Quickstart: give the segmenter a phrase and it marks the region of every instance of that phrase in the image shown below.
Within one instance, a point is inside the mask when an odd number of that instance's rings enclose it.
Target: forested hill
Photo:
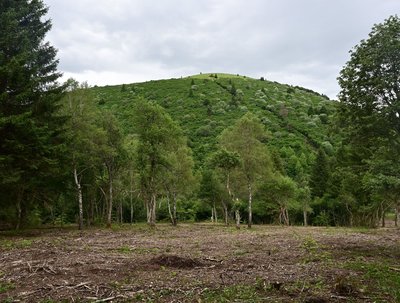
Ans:
[[[154,81],[142,83],[128,84],[92,88],[98,103],[102,109],[110,109],[118,119],[125,134],[133,133],[132,115],[135,102],[140,99],[145,99],[161,105],[182,128],[187,136],[189,145],[193,151],[196,167],[200,167],[207,156],[215,149],[218,135],[235,121],[249,111],[257,115],[270,135],[265,141],[272,150],[278,152],[283,160],[288,175],[295,177],[300,171],[308,173],[317,150],[321,145],[327,154],[333,154],[333,142],[328,130],[337,104],[325,96],[304,88],[291,86],[249,77],[229,74],[201,74],[184,78]]]

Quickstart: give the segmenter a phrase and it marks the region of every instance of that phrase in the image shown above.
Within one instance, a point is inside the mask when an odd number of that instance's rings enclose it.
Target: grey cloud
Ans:
[[[381,22],[390,15],[400,11],[400,3],[396,0],[301,0],[297,1],[289,0],[201,0],[137,1],[121,0],[110,1],[100,0],[47,0],[53,22],[53,29],[48,37],[59,50],[60,70],[81,77],[96,73],[100,75],[121,74],[131,79],[148,80],[166,76],[175,77],[180,73],[217,72],[232,72],[255,77],[262,75],[276,81],[305,86],[333,97],[338,93],[337,78],[339,71],[348,59],[348,51],[362,39],[366,38],[373,24]],[[100,81],[98,77],[88,82]],[[105,77],[101,83],[108,83]]]

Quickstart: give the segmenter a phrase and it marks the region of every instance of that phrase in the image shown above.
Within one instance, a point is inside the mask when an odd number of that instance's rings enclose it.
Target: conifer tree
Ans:
[[[46,33],[50,30],[51,26],[50,20],[43,19],[48,10],[41,0],[32,1],[24,0],[2,0],[0,4],[0,191],[3,196],[1,200],[16,205],[16,226],[19,227],[21,220],[27,213],[27,201],[32,204],[43,191],[49,190],[50,178],[54,181],[54,177],[60,175],[59,155],[62,154],[63,144],[62,131],[63,119],[55,115],[57,104],[63,90],[56,82],[60,75],[56,70],[57,66],[56,51],[50,44],[44,41]]]
[[[329,178],[329,166],[327,157],[324,151],[323,151],[321,147],[318,151],[317,157],[313,166],[311,175],[310,179],[311,195],[313,197],[322,197],[326,191]]]

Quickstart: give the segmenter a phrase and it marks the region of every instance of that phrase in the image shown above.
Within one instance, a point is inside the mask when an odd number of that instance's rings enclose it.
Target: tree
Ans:
[[[295,198],[296,192],[296,184],[291,178],[284,176],[278,175],[265,182],[261,185],[260,192],[260,196],[264,198],[268,202],[279,209],[278,213],[279,215],[279,224],[290,225],[289,216],[289,212],[290,204],[291,200]]]
[[[303,214],[303,222],[304,226],[308,226],[308,213],[312,211],[312,208],[310,207],[311,195],[310,188],[306,185],[303,184],[303,186],[297,188],[297,198],[301,205],[302,210]]]
[[[400,163],[397,159],[398,155],[397,151],[388,149],[387,144],[382,144],[382,145],[368,162],[369,166],[369,171],[363,176],[363,184],[364,188],[372,193],[373,197],[373,201],[376,201],[374,209],[377,213],[377,217],[380,217],[383,228],[385,225],[385,214],[389,208],[394,208],[396,213],[395,221],[396,227],[398,223],[400,200]]]
[[[173,148],[173,151],[168,153],[167,160],[168,165],[166,167],[164,181],[164,186],[167,194],[168,208],[172,226],[177,226],[177,200],[179,196],[183,196],[192,192],[195,183],[195,179],[193,173],[193,167],[194,165],[190,148],[186,146],[186,140],[182,136],[181,140],[176,140],[176,147]],[[172,199],[172,210],[170,202]]]
[[[51,29],[51,20],[43,20],[48,10],[41,0],[33,1],[22,1],[8,0],[0,2],[0,154],[0,191],[7,194],[6,200],[15,205],[17,210],[17,229],[29,205],[34,202],[40,193],[50,189],[57,175],[62,175],[61,156],[64,150],[64,142],[63,131],[64,117],[57,117],[55,113],[64,88],[56,82],[60,75],[57,70],[56,50],[44,41],[46,33]]]
[[[341,87],[339,98],[342,105],[341,110],[341,118],[348,125],[352,125],[357,130],[359,135],[367,135],[362,139],[372,140],[371,136],[375,135],[386,136],[390,137],[398,143],[400,128],[399,106],[400,90],[400,19],[396,16],[391,16],[381,24],[378,24],[374,26],[367,40],[363,40],[354,49],[351,53],[351,59],[342,70],[338,79]]]
[[[211,161],[212,166],[218,168],[222,172],[225,183],[226,190],[230,200],[233,204],[235,201],[235,196],[231,188],[231,184],[230,179],[232,170],[236,168],[240,165],[240,161],[239,156],[236,152],[230,152],[223,148],[215,153],[212,158]],[[228,225],[228,206],[223,197],[221,197],[222,204],[224,212],[225,225]]]
[[[207,202],[211,207],[211,219],[213,223],[217,223],[218,219],[217,220],[216,201],[221,197],[223,189],[220,183],[215,175],[215,171],[209,169],[205,169],[202,173],[202,177],[200,181],[199,192],[199,197]]]
[[[140,184],[142,195],[145,201],[147,212],[147,223],[151,226],[155,227],[156,215],[156,200],[162,188],[164,173],[169,164],[168,159],[168,153],[173,152],[173,148],[177,139],[181,137],[181,133],[177,125],[161,107],[143,100],[139,100],[135,108],[134,117],[135,128],[138,138],[138,142],[136,164],[139,174]]]
[[[111,227],[112,214],[114,193],[114,181],[118,172],[121,168],[122,164],[126,158],[126,154],[123,148],[122,134],[117,122],[115,118],[111,112],[103,112],[102,116],[100,117],[100,121],[102,125],[102,128],[105,134],[105,141],[101,144],[98,152],[101,159],[106,169],[106,173],[108,186],[107,221],[107,227]]]
[[[262,177],[266,177],[270,175],[272,170],[272,164],[267,147],[263,142],[267,136],[263,126],[253,114],[247,113],[230,128],[224,130],[220,137],[220,141],[221,145],[231,152],[235,152],[239,155],[241,162],[240,169],[247,189],[248,211],[248,227],[251,228],[252,224],[252,202],[255,189],[257,183]]]
[[[396,177],[386,170],[391,167],[398,167],[398,157],[394,156],[399,154],[400,149],[400,19],[396,16],[391,16],[382,23],[374,25],[368,39],[362,41],[351,52],[351,57],[341,72],[338,79],[342,90],[339,95],[340,103],[338,121],[342,128],[344,138],[342,145],[346,147],[349,161],[338,163],[343,167],[351,167],[358,182],[364,185],[362,194],[355,197],[359,205],[370,212],[367,221],[361,224],[375,225],[374,221],[378,219],[378,209],[374,203],[377,199],[377,193],[384,200],[382,195],[387,187],[392,193],[396,191]]]
[[[330,173],[328,161],[327,157],[325,153],[322,148],[319,148],[317,156],[314,165],[313,165],[310,179],[311,195],[313,197],[322,197],[326,191]]]
[[[68,151],[71,162],[70,169],[73,176],[78,198],[79,220],[79,230],[83,229],[83,194],[82,179],[85,173],[86,173],[100,162],[97,152],[99,148],[98,143],[100,138],[106,136],[97,124],[99,114],[95,107],[94,100],[89,91],[86,83],[80,84],[76,81],[71,79],[67,81],[68,88],[68,92],[63,100],[63,106],[60,110],[61,114],[69,118],[66,125],[67,136],[69,137],[68,144]]]

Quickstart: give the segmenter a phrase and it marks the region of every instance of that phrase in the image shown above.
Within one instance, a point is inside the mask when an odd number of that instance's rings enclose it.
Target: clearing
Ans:
[[[69,229],[42,229],[26,231],[20,234],[0,232],[0,302],[253,302],[400,302],[400,231],[394,228],[364,229],[305,227],[254,226],[251,230],[244,228],[236,230],[234,226],[229,227],[207,224],[181,224],[175,228],[166,224],[160,224],[154,229],[139,225],[116,227],[110,230],[100,229],[89,229],[82,232]]]

